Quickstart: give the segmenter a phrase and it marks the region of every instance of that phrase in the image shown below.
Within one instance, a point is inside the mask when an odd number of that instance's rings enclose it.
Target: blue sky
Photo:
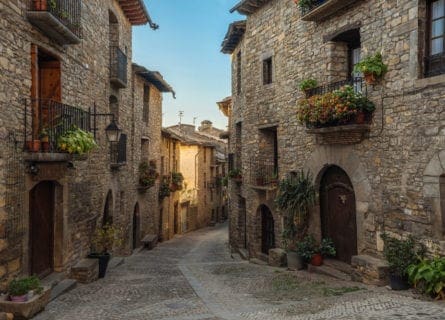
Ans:
[[[144,0],[153,21],[161,26],[158,30],[154,31],[147,26],[133,28],[133,58],[135,62],[142,65],[151,70],[160,71],[168,83],[174,87],[178,98],[174,100],[170,94],[164,94],[164,102],[163,109],[165,126],[173,125],[179,122],[178,111],[184,111],[183,123],[193,123],[193,117],[197,117],[196,124],[204,120],[210,120],[219,128],[225,129],[227,120],[218,109],[216,103],[230,94],[230,56],[220,53],[220,46],[229,25],[233,21],[243,19],[239,15],[228,12],[239,0]]]

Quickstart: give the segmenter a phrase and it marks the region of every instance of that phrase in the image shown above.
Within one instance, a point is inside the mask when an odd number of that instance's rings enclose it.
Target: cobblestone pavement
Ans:
[[[38,315],[34,320],[115,320],[119,319],[206,320],[258,319],[265,320],[329,320],[333,319],[384,320],[445,319],[445,304],[415,299],[410,292],[401,294],[392,292],[384,288],[377,288],[349,282],[338,281],[327,277],[300,272],[289,272],[285,270],[252,264],[242,261],[236,256],[230,256],[227,245],[227,226],[221,225],[215,228],[210,228],[189,234],[161,244],[152,251],[141,251],[126,259],[124,264],[110,271],[106,278],[89,285],[80,285],[75,289],[52,302],[47,306],[46,311]]]

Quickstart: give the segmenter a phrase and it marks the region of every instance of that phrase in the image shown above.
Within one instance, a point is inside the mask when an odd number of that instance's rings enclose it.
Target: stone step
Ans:
[[[255,258],[253,258],[249,260],[249,262],[254,264],[266,266],[268,265],[268,262],[266,262],[262,260]]]
[[[327,258],[323,259],[323,265],[325,265],[340,271],[347,274],[352,274],[354,273],[354,269],[351,265],[341,261],[333,259],[325,259]]]
[[[61,295],[68,292],[73,289],[77,286],[77,281],[72,279],[65,279],[60,282],[55,286],[53,287],[51,292],[50,301],[51,301],[55,299]]]
[[[112,257],[108,265],[108,269],[113,269],[121,265],[125,262],[125,259],[122,257]]]
[[[320,274],[328,276],[341,280],[348,281],[352,281],[352,279],[351,274],[348,274],[330,266],[323,264],[325,265],[317,266],[312,266],[310,263],[308,266],[308,270],[311,274],[312,273]]]
[[[43,279],[41,281],[42,286],[47,287],[54,288],[59,282],[63,281],[66,277],[64,273],[58,272],[54,272],[52,273]]]
[[[248,252],[247,250],[243,248],[239,248],[238,251],[238,252],[242,259],[247,260],[248,260]]]

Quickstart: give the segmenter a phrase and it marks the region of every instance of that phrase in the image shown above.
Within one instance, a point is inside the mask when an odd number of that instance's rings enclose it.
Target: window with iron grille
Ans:
[[[127,159],[126,157],[127,151],[127,135],[125,134],[121,134],[120,137],[119,142],[111,144],[111,163],[114,164],[125,164]]]
[[[270,84],[273,82],[273,68],[272,57],[271,57],[264,60],[263,61],[263,85]]]
[[[150,122],[149,121],[149,112],[150,94],[150,87],[146,85],[144,87],[143,107],[143,121],[146,123]]]
[[[228,156],[228,170],[230,171],[234,169],[234,154],[232,153],[231,152]]]
[[[426,51],[425,62],[425,77],[433,76],[445,73],[445,0],[428,1],[428,16],[427,23],[428,31]]]
[[[242,82],[241,75],[242,77],[241,70],[241,59],[242,55],[240,50],[237,54],[237,63],[236,72],[237,78],[236,76],[237,82],[237,93],[238,95],[241,94],[241,80]]]

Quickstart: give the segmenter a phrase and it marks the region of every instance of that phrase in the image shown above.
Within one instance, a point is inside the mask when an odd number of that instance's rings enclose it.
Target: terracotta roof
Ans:
[[[166,82],[161,74],[157,71],[151,71],[142,66],[139,65],[133,62],[133,66],[135,73],[143,78],[148,82],[153,84],[159,91],[164,92],[171,92],[174,98],[176,98],[176,94],[172,87]]]
[[[261,6],[270,1],[271,0],[242,0],[229,11],[232,13],[235,11],[237,11],[241,14],[245,15],[249,15],[253,13],[261,7]]]
[[[157,24],[153,23],[147,10],[144,4],[143,0],[118,0],[119,4],[124,12],[125,15],[132,25],[144,25],[148,23],[152,29],[158,29],[159,26]]]
[[[222,43],[222,47],[221,51],[226,54],[232,54],[235,49],[238,45],[244,35],[246,28],[246,22],[247,21],[243,20],[241,21],[237,21],[230,24],[228,30]]]

